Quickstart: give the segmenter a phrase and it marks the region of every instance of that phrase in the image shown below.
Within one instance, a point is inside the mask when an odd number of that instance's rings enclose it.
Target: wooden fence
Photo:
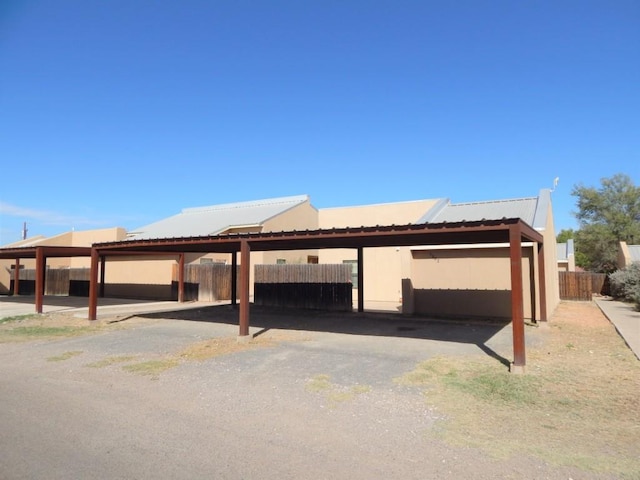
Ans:
[[[609,289],[608,276],[603,273],[579,272],[559,272],[559,280],[560,298],[563,300],[574,300],[591,301],[593,293],[605,295],[609,293]]]
[[[193,300],[204,301],[231,300],[232,265],[209,263],[211,264],[193,264],[185,265],[184,274],[184,280],[185,284],[184,297],[185,301]],[[178,265],[174,265],[172,275],[172,288],[175,294],[174,296],[177,300],[178,269]],[[239,267],[236,267],[238,276],[239,278]],[[236,290],[238,296],[240,290]]]
[[[287,264],[283,265],[255,265],[254,294],[254,304],[261,305],[294,308],[314,309],[340,311],[352,311],[352,294],[353,286],[351,280],[352,268],[350,264]]]
[[[83,296],[88,297],[89,293],[90,272],[90,268],[57,268],[55,269],[47,268],[45,274],[45,295],[68,296]],[[20,270],[19,285],[19,295],[35,295],[35,285],[36,273],[35,269],[26,269]],[[10,289],[13,293],[15,281],[14,271],[11,271]]]

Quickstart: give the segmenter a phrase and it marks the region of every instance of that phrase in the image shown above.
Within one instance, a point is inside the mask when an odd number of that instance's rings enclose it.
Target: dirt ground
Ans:
[[[640,365],[599,309],[591,302],[562,302],[546,327],[526,326],[527,372],[524,376],[507,373],[512,353],[510,325],[469,322],[442,322],[388,315],[348,315],[252,309],[254,341],[237,343],[237,312],[225,306],[134,317],[116,317],[91,323],[68,314],[58,313],[0,320],[0,426],[0,478],[152,478],[369,479],[373,478],[424,479],[640,479]]]

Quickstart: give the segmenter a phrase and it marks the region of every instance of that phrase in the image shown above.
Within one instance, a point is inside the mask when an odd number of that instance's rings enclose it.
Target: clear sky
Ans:
[[[640,186],[640,0],[434,1],[372,0],[178,0],[0,0],[0,245],[18,240],[26,220],[30,236],[117,226],[132,229],[178,213],[184,208],[308,193],[317,208],[448,197],[453,203],[534,196],[560,179],[552,198],[557,231],[577,227],[573,215],[577,199],[570,194],[575,185],[599,186],[601,178],[625,172]]]

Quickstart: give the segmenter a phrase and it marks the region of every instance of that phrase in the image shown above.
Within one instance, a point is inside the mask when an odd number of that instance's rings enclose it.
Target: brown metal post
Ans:
[[[238,279],[237,270],[237,252],[233,252],[231,255],[232,260],[231,281],[231,303],[233,306],[237,306],[237,283]]]
[[[43,313],[43,302],[45,277],[46,261],[43,250],[42,248],[38,247],[36,250],[36,261],[35,284],[35,305],[36,313]]]
[[[99,255],[97,250],[94,247],[91,252],[90,282],[89,291],[89,299],[88,320],[97,320],[97,309],[98,287],[98,269]]]
[[[250,261],[250,247],[247,240],[241,240],[240,274],[240,296],[239,319],[239,336],[249,336],[249,311]]]
[[[523,373],[526,362],[525,353],[524,322],[523,289],[523,282],[521,232],[519,223],[509,227],[510,255],[511,287],[511,300],[514,359],[511,370],[515,373]]]
[[[539,285],[540,311],[540,321],[545,322],[548,320],[547,313],[546,288],[545,260],[544,255],[544,247],[543,243],[538,243],[538,263]]]
[[[104,298],[105,294],[105,287],[106,265],[106,256],[102,255],[104,256],[100,256],[100,278],[99,289],[100,287],[99,294],[100,298]]]
[[[364,285],[363,262],[363,247],[358,247],[357,252],[358,284],[358,312],[364,312]]]
[[[14,276],[14,287],[13,294],[15,295],[19,295],[20,270],[20,259],[16,257],[15,261]]]
[[[184,278],[185,258],[185,254],[181,253],[179,256],[178,273],[178,302],[184,302]]]

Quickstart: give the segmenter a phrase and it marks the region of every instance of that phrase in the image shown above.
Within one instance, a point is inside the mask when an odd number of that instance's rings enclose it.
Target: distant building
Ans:
[[[636,262],[640,262],[640,245],[628,245],[626,242],[622,241],[619,243],[618,258],[618,268],[622,269],[628,267],[632,263]]]

